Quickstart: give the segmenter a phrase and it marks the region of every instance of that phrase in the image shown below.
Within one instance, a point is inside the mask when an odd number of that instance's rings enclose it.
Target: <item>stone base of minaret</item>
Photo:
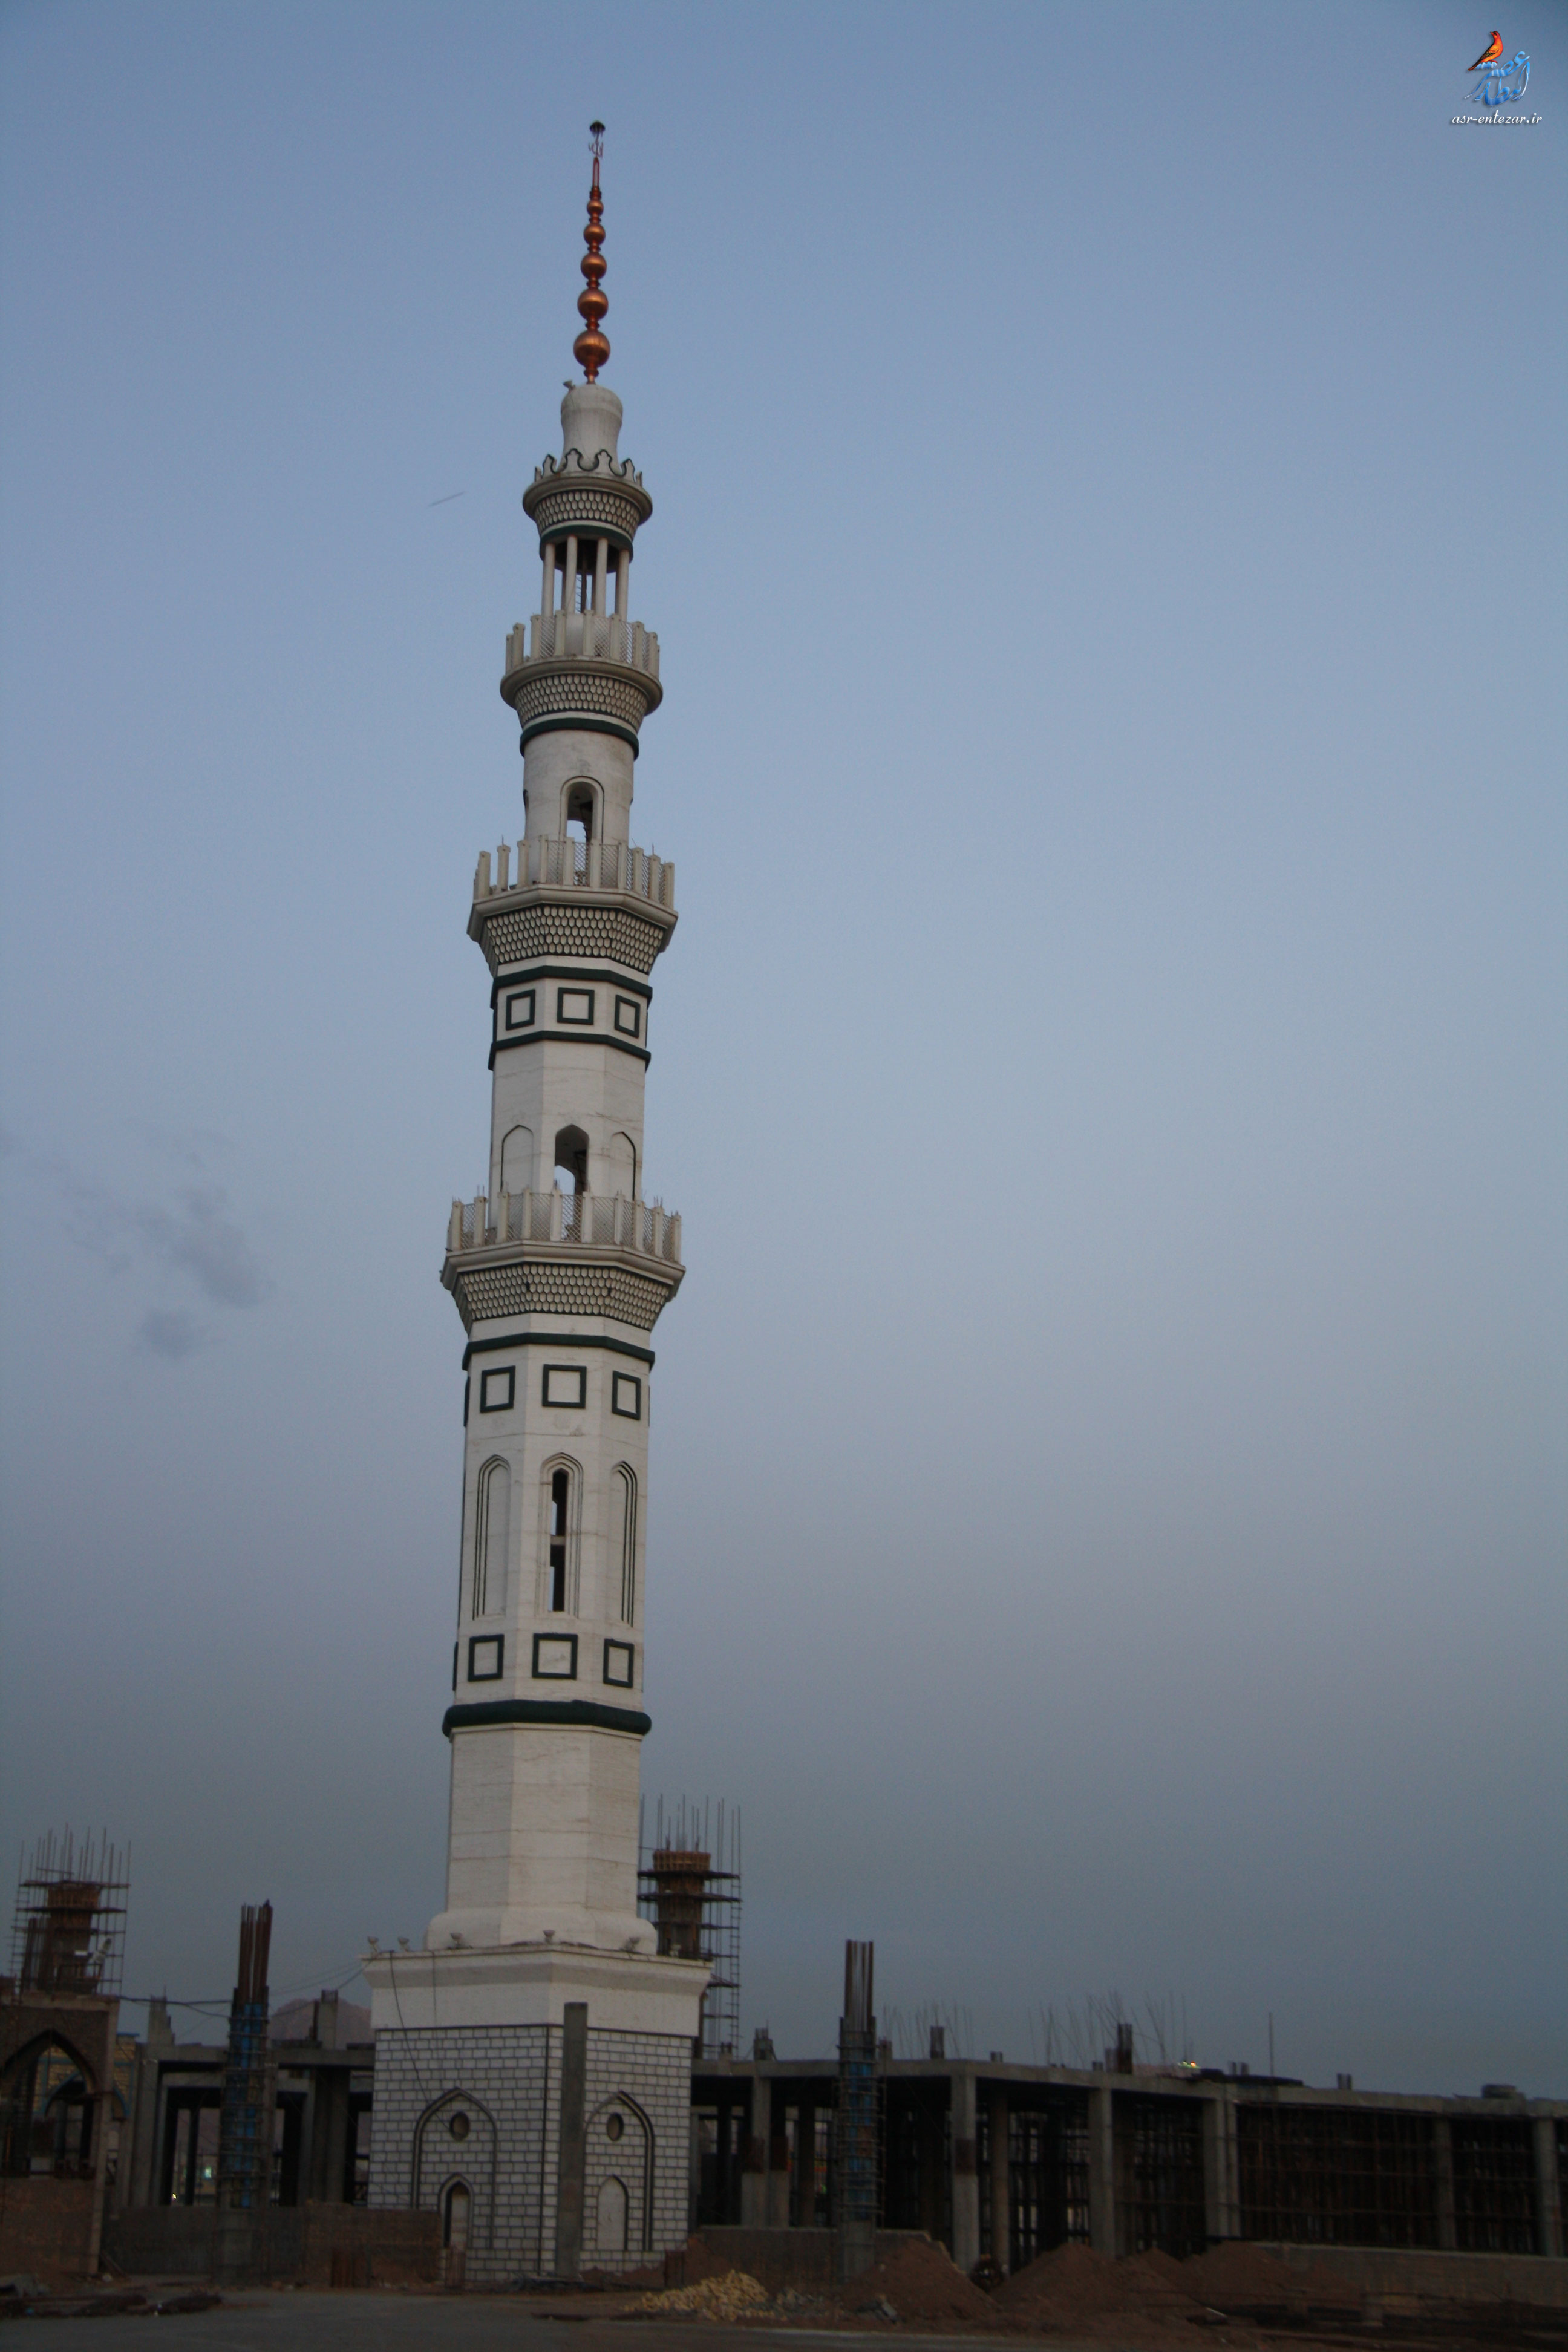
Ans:
[[[440,2214],[447,2277],[476,2286],[634,2270],[656,2260],[688,2235],[691,2056],[709,1970],[704,1963],[550,1944],[374,1954],[366,1959],[376,2052],[369,2204],[434,2210]]]

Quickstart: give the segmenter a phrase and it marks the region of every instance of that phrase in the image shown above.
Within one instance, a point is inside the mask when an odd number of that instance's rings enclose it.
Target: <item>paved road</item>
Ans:
[[[735,2352],[742,2344],[758,2352],[808,2352],[808,2347],[849,2347],[868,2352],[875,2333],[733,2327],[704,2322],[622,2320],[549,2312],[510,2297],[478,2294],[434,2296],[384,2293],[234,2292],[217,2310],[167,2317],[125,2315],[14,2322],[5,2336],[8,2352],[22,2352],[37,2339],[47,2352],[412,2352],[426,2346],[437,2352]],[[977,2352],[974,2336],[921,2336],[900,2329],[898,2335],[924,2352]],[[1071,2352],[1071,2347],[1054,2341],[1051,2352]],[[1022,2339],[1015,2339],[1013,2352],[1023,2352]]]

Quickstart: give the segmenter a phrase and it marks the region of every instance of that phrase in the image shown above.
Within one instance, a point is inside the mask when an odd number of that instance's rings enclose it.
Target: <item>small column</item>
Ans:
[[[578,550],[577,537],[574,533],[568,535],[566,541],[565,564],[563,586],[563,611],[570,615],[576,608],[576,582]]]
[[[1109,2082],[1096,2084],[1089,2093],[1089,2184],[1090,2245],[1095,2252],[1113,2259],[1116,2252],[1116,2236],[1113,2093]]]
[[[991,2084],[988,2101],[990,2234],[989,2255],[1005,2273],[1010,2269],[1010,2184],[1008,2105],[1005,2085]]]
[[[770,2079],[757,2073],[751,2083],[750,2127],[742,2164],[740,2221],[742,2227],[759,2228],[767,2226],[767,2172],[772,2127],[772,2084]]]
[[[541,604],[542,636],[547,646],[550,635],[549,625],[554,608],[554,592],[556,547],[552,541],[544,546],[542,558],[542,569]]]
[[[624,624],[626,618],[628,603],[630,551],[623,547],[617,551],[616,569],[616,616]]]
[[[973,2069],[956,2067],[951,2078],[952,2122],[952,2258],[956,2266],[967,2273],[981,2258],[977,2166],[976,2161],[976,2085]]]
[[[1561,2258],[1564,2252],[1555,2118],[1539,2116],[1533,2121],[1536,2253],[1546,2258]]]
[[[594,595],[594,611],[602,618],[606,611],[606,589],[608,542],[602,537],[596,541]]]

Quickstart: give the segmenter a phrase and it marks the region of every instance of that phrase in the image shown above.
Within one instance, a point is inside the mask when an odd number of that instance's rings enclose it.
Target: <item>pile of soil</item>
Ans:
[[[994,2327],[998,2325],[994,2301],[954,2266],[944,2248],[927,2239],[914,2240],[837,2290],[837,2299],[845,2311],[854,2315],[882,2303],[891,2307],[899,2323],[941,2326],[957,2324]]]
[[[1314,2262],[1301,2267],[1290,2264],[1254,2245],[1233,2241],[1173,2267],[1198,2302],[1224,2311],[1246,2311],[1302,2305],[1321,2308],[1360,2308],[1361,2290],[1326,2264]]]
[[[1116,2262],[1080,2244],[1067,2244],[1043,2255],[1005,2283],[992,2299],[994,2308],[1014,2326],[1033,2332],[1054,2331],[1082,2336],[1115,2336],[1119,2342],[1159,2346],[1173,2342],[1194,2342],[1189,2323],[1203,2315],[1203,2300],[1185,2281],[1184,2266],[1158,2252]]]

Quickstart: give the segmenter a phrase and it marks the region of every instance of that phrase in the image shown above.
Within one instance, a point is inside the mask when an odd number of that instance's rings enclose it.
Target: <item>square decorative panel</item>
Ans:
[[[575,1680],[577,1673],[577,1636],[537,1633],[533,1637],[533,1654],[532,1675],[534,1679]]]
[[[558,1024],[564,1025],[592,1025],[595,1019],[595,991],[562,987],[558,990],[556,1017]]]
[[[505,1637],[499,1635],[471,1636],[468,1645],[468,1680],[471,1683],[502,1678]]]
[[[632,1644],[607,1639],[604,1645],[603,1679],[605,1685],[630,1690],[634,1684],[635,1652]]]
[[[634,1039],[640,1038],[642,1009],[638,1000],[622,995],[616,995],[614,1006],[614,1024],[617,1033]]]
[[[617,1371],[612,1374],[612,1412],[616,1415],[640,1420],[642,1410],[642,1383],[640,1378]]]
[[[481,1413],[512,1409],[515,1400],[516,1367],[504,1367],[481,1370],[479,1407]]]
[[[542,1401],[544,1405],[581,1409],[586,1404],[586,1368],[561,1365],[547,1365],[543,1367]]]
[[[531,989],[508,993],[504,1000],[504,1027],[509,1033],[533,1025],[535,1019],[535,991]]]

